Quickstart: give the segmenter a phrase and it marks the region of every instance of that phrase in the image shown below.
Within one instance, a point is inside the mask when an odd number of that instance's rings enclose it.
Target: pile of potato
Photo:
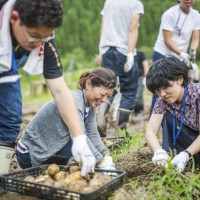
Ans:
[[[59,166],[55,164],[52,164],[48,166],[47,170],[44,171],[43,174],[36,177],[30,176],[25,177],[24,181],[26,181],[44,184],[53,186],[61,188],[74,190],[84,192],[90,192],[95,189],[112,180],[112,177],[108,175],[101,173],[87,174],[87,176],[81,176],[80,170],[80,166],[72,166],[70,167],[68,172],[62,170],[61,171]]]

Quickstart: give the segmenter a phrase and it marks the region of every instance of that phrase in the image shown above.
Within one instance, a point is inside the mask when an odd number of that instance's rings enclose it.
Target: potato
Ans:
[[[80,167],[78,166],[71,166],[69,170],[70,174],[76,172],[76,171],[80,171]]]
[[[88,186],[89,187],[82,188],[81,191],[84,192],[90,192],[94,189],[92,188]]]
[[[98,179],[91,179],[89,182],[89,187],[93,188],[94,189],[102,185],[102,181]]]
[[[61,180],[60,181],[56,181],[54,185],[56,187],[63,188],[67,188],[67,183],[66,185],[65,181]]]
[[[28,176],[24,178],[24,181],[34,182],[35,181],[35,177],[31,176]]]
[[[101,180],[103,184],[104,184],[112,180],[112,177],[108,175],[101,173],[95,173],[93,177],[93,179],[96,179]]]
[[[60,181],[65,179],[65,177],[66,179],[68,174],[64,171],[60,171],[56,173],[53,178],[54,178],[55,181]]]
[[[35,182],[40,183],[42,183],[48,185],[54,185],[55,181],[48,175],[38,175],[40,176],[36,177]]]
[[[42,183],[46,185],[54,186],[55,182],[52,178],[49,178],[47,179],[43,182]]]
[[[54,176],[56,173],[60,171],[60,167],[58,165],[54,164],[50,164],[48,167],[48,174],[52,176]]]
[[[41,174],[45,175],[49,175],[48,169],[47,169]]]
[[[81,180],[82,178],[80,171],[77,171],[67,176],[67,178],[63,180],[65,181],[68,186],[69,184],[69,183],[75,180]]]
[[[80,180],[74,180],[70,182],[68,187],[73,190],[80,191],[85,187],[89,186],[88,185],[86,180],[82,179]]]

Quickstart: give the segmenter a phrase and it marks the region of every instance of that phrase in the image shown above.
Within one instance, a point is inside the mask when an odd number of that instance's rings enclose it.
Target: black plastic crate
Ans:
[[[108,145],[108,146],[105,144],[110,151],[118,150],[124,145],[128,144],[129,140],[130,142],[131,137],[112,137],[108,138],[102,138],[102,142],[103,140],[107,140],[107,142],[111,142],[113,144]]]
[[[90,192],[82,192],[76,191],[69,189],[65,189],[38,183],[26,181],[22,180],[27,176],[29,175],[33,176],[37,176],[39,175],[48,168],[48,165],[41,165],[43,166],[34,167],[23,170],[17,172],[1,175],[0,176],[0,183],[4,189],[9,191],[16,192],[28,195],[35,196],[46,199],[55,200],[70,200],[68,199],[75,200],[79,200],[107,199],[108,196],[117,189],[122,186],[124,181],[125,171],[119,171],[105,170],[95,169],[95,172],[101,172],[99,173],[108,172],[114,172],[113,179],[107,183],[97,188]],[[61,170],[67,171],[69,170],[69,166],[63,166],[59,165]]]

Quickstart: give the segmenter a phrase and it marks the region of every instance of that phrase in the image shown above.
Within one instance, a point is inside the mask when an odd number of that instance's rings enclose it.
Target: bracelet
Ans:
[[[188,154],[189,158],[193,157],[192,156],[192,154],[187,150],[183,151]]]

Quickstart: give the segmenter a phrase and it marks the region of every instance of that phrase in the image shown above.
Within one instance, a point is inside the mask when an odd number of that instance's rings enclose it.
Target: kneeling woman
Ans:
[[[194,156],[195,163],[199,165],[200,163],[200,138],[199,134],[200,126],[199,128],[200,100],[200,83],[189,83],[188,72],[188,68],[178,59],[174,57],[166,57],[154,62],[147,75],[146,80],[147,87],[151,92],[155,92],[159,97],[157,100],[148,124],[146,134],[146,139],[150,147],[154,153],[152,160],[155,165],[167,166],[167,162],[169,159],[169,151],[173,153],[174,157],[170,163],[174,164],[181,173],[184,170],[191,156]],[[162,124],[163,138],[163,143],[161,148],[157,135],[158,131],[161,124]]]
[[[21,168],[26,168],[43,164],[57,163],[58,164],[66,164],[72,156],[72,151],[76,151],[76,149],[73,150],[72,145],[73,141],[70,135],[70,131],[63,121],[55,104],[54,100],[52,100],[42,107],[42,108],[28,125],[25,130],[17,145],[17,159]],[[81,75],[78,84],[78,89],[73,91],[72,94],[75,101],[83,128],[85,131],[85,136],[89,147],[95,158],[99,168],[106,169],[115,169],[112,159],[108,151],[104,146],[97,130],[95,108],[103,102],[107,101],[112,94],[117,84],[115,75],[111,70],[104,68],[97,68],[90,72],[86,72]],[[81,162],[78,155],[73,153],[75,161]],[[86,170],[82,169],[82,175],[84,175]]]

